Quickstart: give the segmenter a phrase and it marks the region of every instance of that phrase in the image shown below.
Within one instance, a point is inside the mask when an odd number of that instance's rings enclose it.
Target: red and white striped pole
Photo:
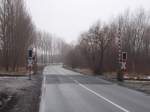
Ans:
[[[119,65],[119,69],[124,72],[126,71],[127,67],[126,68],[127,58],[127,52],[123,52],[122,49],[122,43],[121,34],[121,30],[119,26],[118,33],[118,55]]]
[[[118,32],[118,36],[117,34],[118,40],[118,57],[119,69],[121,69],[122,57],[122,51],[121,38],[121,30],[119,26]]]
[[[119,70],[117,74],[117,80],[122,82],[123,81],[124,73],[123,75],[122,62],[122,45],[121,36],[121,32],[120,25],[117,33],[118,43],[118,64]]]

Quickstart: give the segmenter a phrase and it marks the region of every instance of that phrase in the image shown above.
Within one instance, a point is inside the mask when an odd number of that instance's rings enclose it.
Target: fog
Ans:
[[[88,29],[92,24],[98,20],[100,20],[106,22],[110,20],[117,15],[124,12],[127,9],[134,10],[138,8],[143,8],[147,10],[149,10],[149,6],[150,2],[149,0],[26,0],[27,6],[30,13],[37,28],[49,32],[62,38],[68,42],[71,42],[77,39],[80,33]]]

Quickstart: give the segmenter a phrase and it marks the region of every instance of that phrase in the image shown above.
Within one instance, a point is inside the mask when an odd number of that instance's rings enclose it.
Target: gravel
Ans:
[[[3,110],[0,110],[0,112],[38,112],[39,110],[39,105],[41,92],[42,76],[42,68],[36,75],[32,76],[32,80],[28,80],[28,77],[0,77],[0,92],[7,94],[9,96],[11,96],[11,100]]]

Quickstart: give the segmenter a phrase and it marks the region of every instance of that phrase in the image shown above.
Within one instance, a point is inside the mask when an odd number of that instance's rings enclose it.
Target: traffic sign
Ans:
[[[126,70],[126,62],[122,62],[121,65],[121,70]]]
[[[28,66],[31,67],[33,66],[33,60],[34,59],[30,58],[28,60]]]
[[[33,56],[33,51],[34,50],[30,49],[28,51],[28,58],[32,58]]]
[[[127,61],[127,52],[122,52],[122,60],[123,62]]]

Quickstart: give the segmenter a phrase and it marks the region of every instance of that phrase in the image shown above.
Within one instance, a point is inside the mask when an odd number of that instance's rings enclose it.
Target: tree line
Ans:
[[[95,73],[102,73],[106,71],[117,71],[118,69],[118,37],[120,34],[121,42],[121,50],[128,53],[127,66],[127,71],[130,72],[142,72],[147,73],[149,72],[150,62],[150,15],[143,9],[139,9],[133,12],[129,10],[125,11],[125,13],[121,14],[114,18],[110,21],[107,24],[100,21],[99,21],[94,24],[86,31],[81,34],[79,39],[77,45],[73,46],[66,56],[65,64],[70,66],[74,68],[78,67],[79,68],[88,68],[92,69]]]
[[[66,53],[67,53],[69,49],[69,45],[62,39],[58,37],[47,32],[38,31],[36,38],[37,39],[36,41],[36,45],[39,52],[38,55],[38,62],[42,64],[58,63],[62,63],[64,59]]]
[[[46,64],[47,63],[55,63],[62,62],[67,65],[73,67],[86,68],[90,68],[96,73],[102,73],[106,71],[116,71],[118,68],[118,35],[120,35],[121,39],[122,52],[123,51],[128,53],[127,66],[127,70],[130,72],[149,72],[150,62],[150,16],[144,9],[140,9],[134,12],[131,12],[128,10],[124,13],[117,16],[107,23],[99,21],[94,24],[86,31],[81,34],[77,44],[75,45],[69,45],[63,40],[51,34],[46,32],[38,31],[34,25],[31,17],[27,10],[25,5],[24,0],[0,0],[0,68],[9,71],[9,70],[13,71],[17,70],[21,67],[25,67],[27,63],[27,52],[29,47],[33,46],[38,54],[38,62]]]
[[[27,65],[28,48],[33,48],[35,54],[36,52],[38,64],[39,63],[46,64],[51,63],[55,63],[62,62],[63,58],[64,58],[68,48],[68,44],[64,43],[66,42],[58,37],[47,32],[41,31],[36,28],[28,11],[26,7],[25,2],[24,0],[0,0],[0,69],[4,69],[7,71],[16,71],[20,68],[25,68]]]
[[[26,59],[27,51],[28,47],[34,43],[36,34],[35,32],[35,28],[31,18],[28,12],[27,11],[25,4],[23,0],[0,0],[0,67],[8,71],[11,70],[15,71],[16,70],[20,67],[24,67],[26,64]]]

